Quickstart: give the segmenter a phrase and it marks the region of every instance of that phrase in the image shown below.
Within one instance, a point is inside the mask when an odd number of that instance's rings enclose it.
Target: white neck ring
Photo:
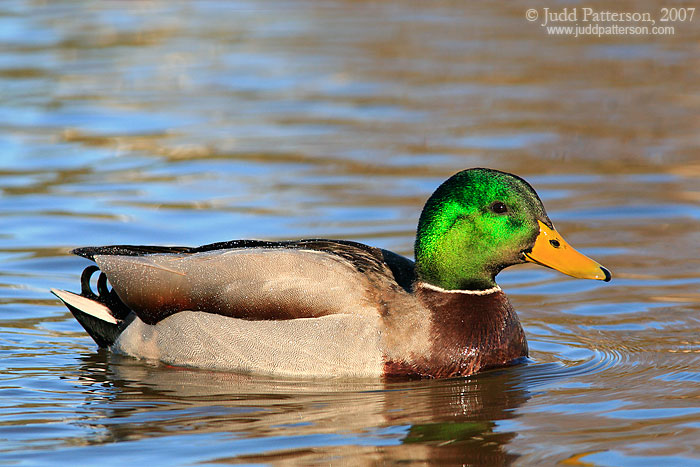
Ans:
[[[463,294],[470,295],[475,295],[480,296],[487,295],[498,292],[501,292],[502,289],[497,285],[491,288],[482,290],[452,290],[444,289],[438,286],[433,285],[425,282],[421,282],[417,284],[417,287],[421,287],[443,293]]]

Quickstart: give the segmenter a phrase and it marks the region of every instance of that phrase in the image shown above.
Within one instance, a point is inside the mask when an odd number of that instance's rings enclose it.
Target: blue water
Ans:
[[[154,465],[319,463],[349,465],[401,462],[488,465],[700,465],[700,171],[697,60],[698,22],[677,24],[675,34],[666,36],[552,37],[523,15],[533,5],[517,2],[499,6],[486,2],[272,2],[104,2],[19,0],[0,3],[0,463],[107,465],[147,462]],[[478,165],[516,173],[534,184],[555,224],[570,243],[614,271],[611,283],[576,280],[537,266],[512,267],[497,278],[519,313],[530,343],[531,359],[516,367],[445,381],[325,381],[276,379],[175,368],[136,361],[99,350],[48,288],[77,289],[85,260],[68,254],[74,247],[117,243],[194,245],[238,238],[282,239],[308,237],[350,238],[411,256],[416,221],[427,196],[453,172]],[[638,11],[656,11],[667,4],[637,2]]]

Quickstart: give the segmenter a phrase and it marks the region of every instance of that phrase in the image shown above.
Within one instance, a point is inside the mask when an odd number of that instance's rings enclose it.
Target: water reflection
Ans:
[[[246,439],[256,438],[265,446],[265,440],[280,439],[293,433],[301,445],[292,449],[296,461],[321,461],[335,455],[350,456],[357,447],[345,441],[339,446],[332,440],[340,428],[344,438],[353,437],[370,446],[364,449],[366,456],[377,455],[376,459],[454,461],[499,465],[512,461],[516,456],[503,448],[516,434],[494,430],[498,422],[515,416],[515,410],[530,398],[523,367],[489,372],[473,378],[423,382],[398,382],[319,380],[286,380],[147,364],[101,351],[84,357],[77,376],[89,394],[94,387],[94,397],[87,398],[85,411],[91,414],[80,421],[95,428],[94,442],[101,443],[159,437],[211,433],[222,435],[223,441],[239,461],[263,462],[293,454],[284,448],[255,449],[256,455],[246,453]],[[227,459],[209,459],[212,463]]]

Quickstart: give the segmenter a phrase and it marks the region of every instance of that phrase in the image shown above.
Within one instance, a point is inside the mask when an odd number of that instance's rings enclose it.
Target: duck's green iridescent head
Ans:
[[[603,267],[572,249],[554,229],[536,192],[526,181],[514,175],[490,169],[476,168],[459,172],[443,183],[428,200],[420,217],[415,246],[416,269],[419,280],[447,289],[485,289],[495,286],[495,277],[504,267],[529,261],[548,266],[575,277],[610,280],[610,273]]]

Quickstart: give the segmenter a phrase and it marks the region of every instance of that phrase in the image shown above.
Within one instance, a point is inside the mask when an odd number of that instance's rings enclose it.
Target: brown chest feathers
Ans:
[[[517,359],[528,355],[528,348],[524,333],[517,316],[506,296],[499,288],[488,294],[480,295],[454,291],[445,291],[418,284],[416,288],[416,297],[430,312],[430,321],[429,344],[426,352],[419,355],[412,354],[401,361],[391,360],[385,362],[385,375],[444,378],[470,375],[484,369],[503,366]]]

